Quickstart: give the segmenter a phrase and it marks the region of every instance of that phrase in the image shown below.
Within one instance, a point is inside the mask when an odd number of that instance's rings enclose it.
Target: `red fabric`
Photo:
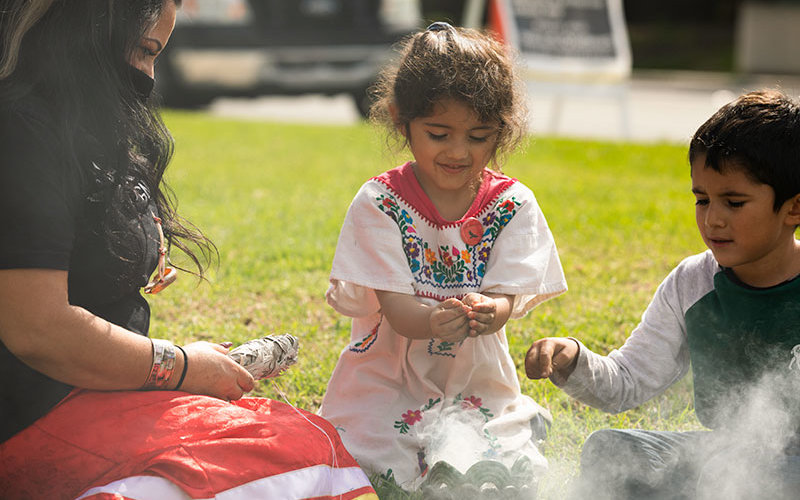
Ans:
[[[410,161],[373,178],[384,184],[409,205],[419,211],[419,215],[427,220],[433,225],[442,228],[459,225],[466,219],[477,216],[487,205],[493,202],[518,180],[506,176],[499,172],[489,169],[484,169],[482,181],[473,203],[461,219],[457,221],[448,221],[441,216],[433,203],[424,191],[416,177]]]
[[[218,399],[179,392],[109,392],[75,391],[44,417],[0,446],[0,497],[5,499],[24,498],[73,498],[90,488],[135,475],[156,475],[172,481],[194,498],[213,498],[216,493],[265,477],[320,464],[339,467],[352,467],[358,465],[344,448],[334,428],[322,418],[273,400],[258,398],[246,398],[230,403]],[[326,433],[328,437],[301,416],[298,411]],[[98,499],[125,498],[110,496],[93,497]]]

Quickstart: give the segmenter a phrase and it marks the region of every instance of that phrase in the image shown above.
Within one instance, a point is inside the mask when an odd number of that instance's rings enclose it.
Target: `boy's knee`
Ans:
[[[586,439],[582,448],[580,462],[580,475],[572,486],[570,498],[575,500],[589,498],[604,499],[625,498],[619,493],[625,488],[620,480],[621,464],[616,451],[624,440],[620,431],[612,429],[603,429],[594,432]]]
[[[629,440],[626,436],[625,431],[614,429],[602,429],[593,432],[586,440],[583,446],[581,454],[581,469],[590,468],[605,467],[611,464],[613,458],[621,455],[619,454],[629,455],[631,450]]]
[[[593,432],[586,440],[581,453],[580,484],[583,491],[597,493],[600,498],[639,498],[655,491],[664,480],[667,470],[657,465],[662,463],[662,457],[655,457],[660,446],[655,442],[658,438],[646,432],[629,429],[604,429]]]

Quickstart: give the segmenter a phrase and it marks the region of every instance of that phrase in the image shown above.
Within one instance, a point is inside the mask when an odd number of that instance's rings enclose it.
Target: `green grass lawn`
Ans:
[[[219,248],[219,265],[210,271],[208,284],[184,274],[177,284],[150,300],[153,311],[152,335],[184,342],[198,339],[240,342],[269,333],[291,332],[301,339],[299,363],[275,382],[292,404],[316,411],[339,353],[349,339],[349,319],[336,314],[323,300],[340,225],[354,193],[365,180],[407,159],[406,154],[389,154],[380,132],[366,124],[355,126],[307,126],[222,120],[204,114],[167,111],[164,118],[176,139],[176,153],[166,177],[178,196],[180,212],[203,229]],[[621,344],[640,318],[658,284],[682,258],[705,248],[696,231],[685,145],[668,144],[646,145],[533,138],[523,151],[510,158],[503,170],[533,189],[553,231],[570,288],[567,293],[536,308],[525,319],[509,321],[507,331],[524,392],[552,411],[555,421],[543,450],[551,463],[552,473],[541,483],[540,498],[559,498],[565,483],[575,472],[582,442],[592,430],[607,427],[635,427],[655,429],[699,429],[691,404],[691,387],[686,380],[643,407],[618,415],[606,415],[569,399],[548,381],[527,381],[522,364],[531,341],[544,336],[574,336],[602,354]],[[260,384],[255,394],[283,398],[271,382]]]

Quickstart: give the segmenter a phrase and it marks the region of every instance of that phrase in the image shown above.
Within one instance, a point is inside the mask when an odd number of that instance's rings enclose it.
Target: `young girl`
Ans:
[[[373,118],[389,127],[410,150],[415,159],[366,182],[353,200],[341,230],[326,298],[331,306],[353,319],[351,341],[343,351],[331,379],[320,412],[337,426],[346,446],[368,473],[394,478],[401,487],[414,490],[437,462],[444,460],[462,472],[480,460],[494,458],[510,466],[523,454],[537,467],[547,466],[534,441],[545,436],[533,431],[551,417],[546,410],[521,393],[515,366],[510,356],[504,326],[508,319],[522,317],[534,306],[565,291],[566,283],[552,236],[532,192],[521,183],[487,167],[519,143],[525,132],[526,106],[505,47],[488,36],[439,22],[406,40],[397,66],[386,69],[378,86]]]

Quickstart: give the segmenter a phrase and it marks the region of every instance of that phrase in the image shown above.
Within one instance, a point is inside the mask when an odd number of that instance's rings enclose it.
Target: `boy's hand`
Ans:
[[[489,329],[496,317],[497,311],[497,305],[494,299],[481,294],[472,292],[466,295],[463,299],[463,303],[470,308],[467,314],[469,321],[469,337],[477,337],[478,335],[495,333]]]
[[[470,308],[456,298],[451,298],[433,307],[430,316],[430,330],[433,338],[437,338],[444,341],[453,342],[458,342],[466,338],[469,332],[469,321],[467,314]]]
[[[527,377],[531,379],[547,378],[557,372],[560,377],[566,380],[574,370],[579,352],[579,345],[577,341],[570,338],[557,337],[553,338],[545,338],[534,342],[526,354],[525,367]]]

